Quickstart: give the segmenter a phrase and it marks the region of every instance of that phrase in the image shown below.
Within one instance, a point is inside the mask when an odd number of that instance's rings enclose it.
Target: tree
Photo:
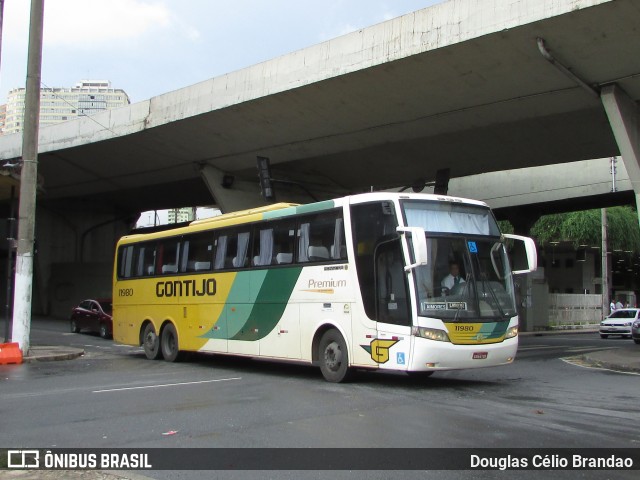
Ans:
[[[559,214],[554,214],[541,217],[534,225],[531,230],[531,236],[537,240],[538,244],[543,245],[552,242],[569,241],[573,243],[576,248],[581,245],[600,246],[601,242],[601,219],[600,210],[588,210]],[[609,233],[609,244],[611,250],[617,250],[630,251],[634,254],[640,254],[640,229],[637,212],[629,206],[607,208]]]

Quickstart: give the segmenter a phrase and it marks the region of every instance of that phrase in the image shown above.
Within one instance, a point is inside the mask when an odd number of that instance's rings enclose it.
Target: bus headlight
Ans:
[[[447,332],[443,330],[423,327],[415,327],[415,325],[412,329],[412,335],[435,341],[450,342]]]
[[[518,334],[518,326],[513,326],[508,329],[505,336],[505,339],[508,339],[516,337]]]

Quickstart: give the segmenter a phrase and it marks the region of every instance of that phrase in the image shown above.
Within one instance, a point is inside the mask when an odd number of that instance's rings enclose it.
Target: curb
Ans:
[[[63,349],[59,349],[56,347],[36,347],[38,346],[30,348],[28,356],[23,357],[23,363],[29,363],[44,362],[68,360],[77,358],[85,354],[85,349],[67,347]]]

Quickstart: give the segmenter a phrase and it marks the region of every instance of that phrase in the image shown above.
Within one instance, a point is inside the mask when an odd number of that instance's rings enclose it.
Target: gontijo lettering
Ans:
[[[216,292],[216,281],[213,277],[208,279],[196,280],[184,280],[162,281],[156,283],[156,297],[184,297],[195,296],[215,296]]]

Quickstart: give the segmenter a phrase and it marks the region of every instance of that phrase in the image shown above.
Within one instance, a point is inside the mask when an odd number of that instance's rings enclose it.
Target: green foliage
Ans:
[[[542,245],[554,241],[560,241],[562,238],[561,228],[564,214],[554,214],[541,217],[533,226],[531,229],[531,236],[537,239],[538,243]]]
[[[507,220],[502,220],[497,222],[501,233],[512,234],[514,233],[514,228],[511,223]]]
[[[573,243],[576,248],[580,245],[601,246],[601,210],[592,210],[549,215],[540,218],[531,229],[531,235],[542,245],[552,242],[569,241]],[[607,208],[609,249],[631,251],[636,254],[640,252],[640,229],[637,212],[629,206]]]
[[[607,210],[608,214],[608,236],[610,249],[617,250],[631,251],[634,253],[640,253],[640,229],[638,221],[638,215],[636,211],[629,207],[616,207]]]

